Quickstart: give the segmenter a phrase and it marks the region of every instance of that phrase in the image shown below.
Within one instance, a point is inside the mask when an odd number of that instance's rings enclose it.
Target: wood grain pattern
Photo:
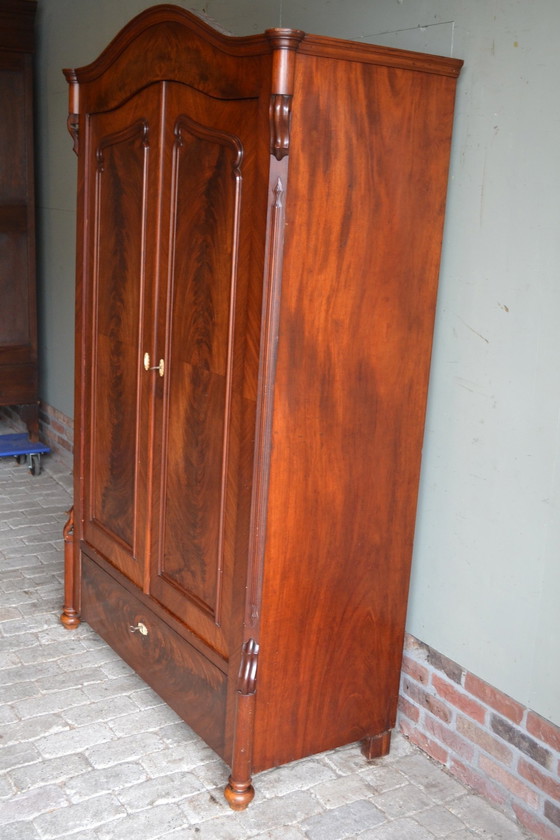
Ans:
[[[83,513],[85,532],[89,541],[134,582],[141,586],[144,576],[145,538],[143,522],[138,523],[138,506],[146,496],[145,478],[148,426],[144,395],[153,384],[153,375],[143,369],[143,355],[150,346],[149,331],[140,314],[150,310],[155,289],[156,269],[153,262],[153,248],[147,240],[147,230],[157,206],[155,191],[158,180],[157,148],[152,148],[153,137],[157,139],[160,120],[160,99],[142,92],[114,112],[91,116],[82,147],[90,171],[85,210],[89,223],[84,229],[86,264],[84,268],[87,315],[84,325],[84,338],[91,349],[91,363],[84,369],[85,441],[80,472],[88,502]]]
[[[173,411],[168,425],[167,502],[161,574],[202,603],[220,624],[219,606],[223,565],[224,512],[228,458],[228,430],[231,410],[232,332],[236,290],[236,257],[242,177],[239,169],[243,151],[238,137],[224,132],[211,131],[181,116],[176,125],[175,195],[175,242],[190,242],[190,248],[176,250],[174,263],[173,328],[168,354],[173,361],[169,376],[170,407],[177,403],[186,407],[184,413]]]
[[[294,98],[300,101],[293,115],[277,374],[275,382],[271,464],[261,632],[261,668],[257,698],[255,767],[261,768],[390,729],[394,724],[418,481],[442,225],[454,85],[448,78],[356,63],[348,65],[302,56],[298,65]]]
[[[69,110],[78,112],[85,107],[89,110],[107,110],[125,101],[136,91],[145,86],[170,79],[191,86],[207,95],[226,100],[258,97],[262,86],[262,75],[270,48],[266,37],[231,38],[215,31],[203,21],[175,6],[162,5],[146,11],[125,27],[94,63],[85,67],[64,71],[71,85],[79,85],[79,101]],[[110,69],[112,85],[103,85],[103,75]],[[145,60],[146,54],[152,57],[148,65]]]
[[[457,78],[463,64],[462,60],[446,57],[390,48],[362,42],[355,42],[343,39],[335,39],[323,36],[313,35],[306,35],[300,49],[300,53],[327,58],[359,62],[365,64],[376,64],[382,66],[448,76],[452,78]]]
[[[142,219],[145,182],[144,176],[145,158],[148,152],[146,122],[140,121],[115,134],[104,137],[96,151],[98,174],[96,209],[97,213],[96,251],[97,362],[94,374],[92,408],[92,449],[94,456],[92,480],[97,492],[91,515],[132,549],[133,539],[135,456],[136,442],[135,438],[140,305],[143,270],[142,261],[142,239],[136,240],[129,234],[143,229]]]
[[[161,384],[161,404],[157,399],[157,421],[162,437],[155,469],[160,478],[157,494],[159,502],[150,591],[165,606],[226,659],[240,644],[238,630],[232,639],[232,605],[235,565],[246,563],[247,546],[238,554],[238,503],[247,495],[239,489],[240,464],[252,458],[252,440],[245,424],[255,415],[247,412],[244,397],[247,372],[246,335],[250,288],[259,282],[253,268],[252,246],[255,191],[255,128],[258,100],[220,102],[175,84],[167,92],[165,144],[172,187],[169,196],[169,241],[165,320],[160,328],[168,372]],[[188,240],[190,248],[180,246]]]
[[[83,595],[82,616],[122,657],[149,684],[155,687],[166,702],[179,714],[189,719],[190,726],[219,754],[223,754],[223,744],[226,679],[223,673],[165,624],[156,622],[149,610],[136,598],[85,555],[83,561]],[[143,621],[148,630],[147,636],[130,630]]]

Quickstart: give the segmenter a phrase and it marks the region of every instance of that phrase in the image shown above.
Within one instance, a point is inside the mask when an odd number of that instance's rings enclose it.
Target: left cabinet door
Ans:
[[[140,588],[144,582],[146,536],[149,526],[147,509],[153,392],[157,370],[152,370],[155,339],[153,328],[158,284],[158,174],[160,167],[158,141],[162,102],[162,87],[154,84],[137,94],[120,107],[107,113],[88,114],[85,125],[83,203],[85,216],[82,272],[84,303],[82,311],[87,314],[82,325],[82,406],[82,449],[81,458],[83,539]]]

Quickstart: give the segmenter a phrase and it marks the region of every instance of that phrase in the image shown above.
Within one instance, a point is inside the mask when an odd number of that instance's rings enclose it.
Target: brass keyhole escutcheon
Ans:
[[[139,623],[135,626],[129,625],[129,629],[131,633],[139,632],[142,636],[147,636],[149,632],[145,624],[141,622],[137,622]]]
[[[144,355],[144,361],[143,359],[144,367],[145,371],[158,370],[160,378],[164,376],[165,366],[164,359],[159,359],[159,364],[155,366],[151,366],[151,359],[150,355],[147,351]]]

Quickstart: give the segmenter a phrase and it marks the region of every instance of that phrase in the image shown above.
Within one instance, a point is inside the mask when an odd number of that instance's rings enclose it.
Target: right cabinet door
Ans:
[[[150,593],[186,625],[189,630],[227,661],[241,622],[232,622],[235,582],[245,575],[247,529],[242,521],[248,509],[252,452],[258,342],[251,339],[258,325],[262,268],[263,224],[267,194],[257,184],[257,139],[258,100],[222,101],[177,84],[168,86],[164,134],[165,164],[162,230],[169,231],[167,283],[158,324],[158,353],[165,361],[165,376],[159,380],[156,398],[156,432],[155,463],[159,481],[154,486],[154,528]]]

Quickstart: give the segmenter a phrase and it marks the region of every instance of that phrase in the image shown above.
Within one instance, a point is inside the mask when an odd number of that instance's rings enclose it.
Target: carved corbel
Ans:
[[[273,94],[271,97],[269,113],[270,120],[271,140],[271,153],[279,160],[289,154],[291,113],[292,107],[292,96],[283,94]]]
[[[73,139],[73,150],[78,156],[79,152],[79,116],[73,113],[69,113],[67,121],[67,128]]]
[[[259,645],[255,640],[251,638],[244,644],[240,666],[237,691],[240,695],[247,696],[255,693],[256,689],[257,668],[258,664]]]
[[[304,33],[300,30],[278,29],[267,30],[266,35],[270,43],[272,52],[272,92],[269,111],[271,139],[270,146],[270,151],[280,162],[289,152],[290,128],[294,79],[295,56],[304,37]]]

